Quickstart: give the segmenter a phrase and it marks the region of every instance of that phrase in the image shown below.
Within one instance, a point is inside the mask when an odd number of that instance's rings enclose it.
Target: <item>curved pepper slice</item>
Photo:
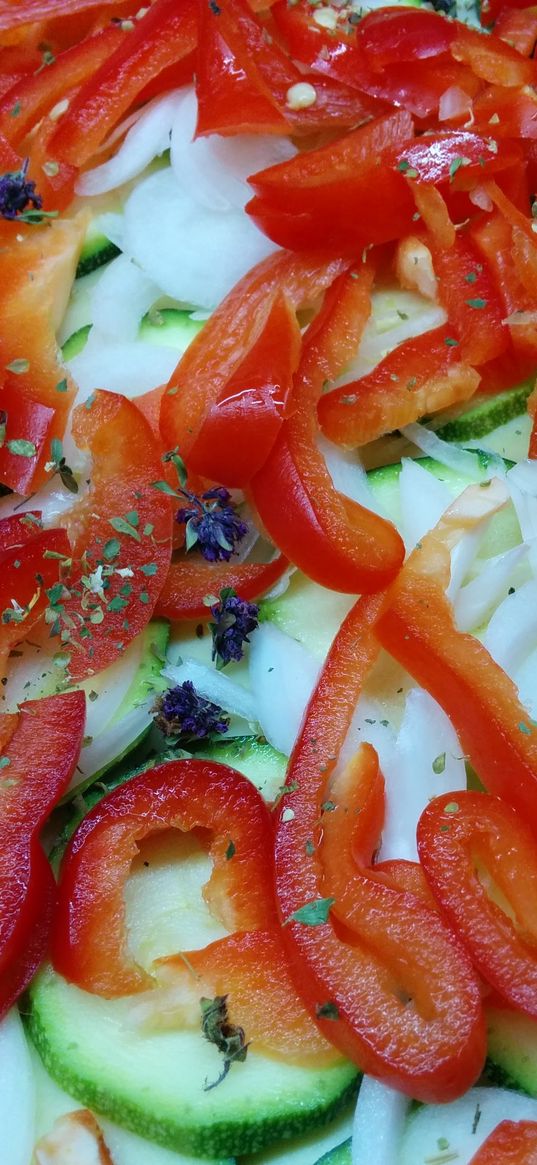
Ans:
[[[330,817],[331,779],[362,684],[378,652],[373,629],[383,599],[378,595],[358,602],[346,619],[334,641],[290,761],[284,798],[276,833],[276,882],[285,940],[295,980],[325,1036],[368,1072],[420,1100],[448,1100],[463,1092],[479,1073],[485,1053],[484,1026],[478,987],[465,955],[454,946],[450,953],[451,974],[443,985],[438,983],[438,942],[446,953],[449,940],[432,913],[416,897],[376,884],[366,891],[367,876],[358,868],[360,926],[365,926],[365,943],[352,934],[352,944],[342,940],[349,931],[329,917],[330,907],[338,908],[324,872],[322,831]],[[391,902],[385,936],[386,918],[374,919],[378,896]],[[373,813],[366,814],[365,839],[371,841],[371,826],[378,822],[378,804]],[[395,953],[402,929],[406,931],[405,961]],[[428,995],[428,967],[437,960],[433,991]],[[337,1010],[338,1021],[323,1019],[323,1003]],[[409,1008],[409,994],[418,1004]],[[429,924],[434,940],[428,945]],[[359,837],[360,817],[355,818]]]
[[[223,588],[232,588],[245,600],[256,599],[275,584],[287,568],[289,561],[281,554],[270,563],[227,563],[211,564],[186,555],[177,561],[172,562],[156,604],[155,614],[174,620],[207,620],[210,616],[210,610],[204,601],[207,595],[219,594]]]
[[[473,962],[485,980],[516,1009],[537,1018],[537,865],[534,836],[522,818],[501,800],[483,793],[465,792],[435,798],[423,812],[417,828],[418,853],[428,881],[444,915],[468,950]],[[500,905],[494,900],[499,894]]]
[[[0,826],[0,1015],[4,1015],[19,993],[25,988],[43,957],[47,948],[55,895],[54,877],[39,842],[39,833],[51,810],[68,787],[78,759],[83,737],[85,717],[85,698],[82,692],[72,692],[23,704],[18,715],[0,715],[1,775]]]
[[[124,886],[138,842],[150,833],[173,827],[185,831],[201,827],[214,832],[209,851],[215,866],[203,894],[215,914],[229,930],[258,930],[273,927],[277,922],[273,885],[271,821],[269,811],[253,784],[229,767],[208,761],[188,760],[161,764],[115,789],[89,812],[74,835],[62,864],[58,908],[53,945],[54,968],[84,989],[110,997],[141,991],[153,984],[151,979],[126,952]],[[230,840],[234,845],[233,858],[228,858]]]
[[[8,388],[4,386],[0,390],[0,416],[4,417],[5,439],[0,448],[0,481],[15,492],[23,495],[28,494],[37,466],[44,452],[50,452],[50,432],[55,414],[54,409],[23,395],[12,386]],[[9,443],[14,441],[19,452],[13,452]]]
[[[471,1159],[468,1165],[537,1165],[537,1122],[529,1121],[514,1121],[504,1120],[493,1131]]]
[[[468,399],[476,392],[480,378],[477,371],[459,360],[458,342],[448,324],[402,343],[380,362],[372,372],[322,396],[317,407],[322,431],[334,442],[345,445],[361,445],[418,419],[424,415]]]
[[[73,435],[76,442],[91,453],[93,461],[90,491],[63,517],[72,545],[73,566],[64,575],[64,592],[55,605],[58,625],[65,633],[63,647],[70,655],[69,672],[72,679],[80,679],[107,666],[145,626],[151,617],[170,563],[172,544],[172,513],[169,498],[152,487],[161,470],[160,448],[145,419],[133,403],[117,394],[101,391],[74,412]]]
[[[341,277],[330,291],[304,342],[302,358],[290,400],[289,416],[265,465],[251,482],[250,491],[262,522],[273,540],[291,561],[321,585],[350,593],[369,593],[385,585],[401,564],[403,553],[401,539],[392,524],[337,492],[317,444],[318,430],[316,406],[325,379],[333,379],[355,353],[370,310],[370,293],[373,277],[373,267],[363,264]]]
[[[28,24],[63,16],[70,16],[96,8],[101,9],[117,7],[121,0],[0,0],[0,31],[8,30]]]
[[[448,509],[436,527],[424,537],[411,555],[388,593],[376,627],[379,641],[442,706],[454,725],[465,753],[488,791],[502,798],[523,816],[533,831],[537,830],[537,732],[519,698],[516,686],[475,637],[456,630],[452,606],[445,593],[450,577],[450,551],[459,541],[463,533],[498,510],[507,498],[501,482],[494,481],[486,488],[471,486]]]
[[[188,456],[207,414],[249,353],[265,321],[275,294],[279,291],[295,308],[312,307],[319,296],[349,264],[343,259],[327,259],[317,253],[296,256],[280,252],[267,258],[251,270],[229,293],[186,350],[170,380],[162,399],[160,423],[166,449],[177,447],[188,465]]]
[[[18,535],[14,532],[14,519],[7,519],[0,524],[0,539],[7,539],[0,552],[0,674],[5,675],[9,651],[24,638],[42,617],[49,604],[50,590],[59,585],[60,562],[70,556],[70,546],[64,529],[41,530],[39,520],[32,515],[25,515],[20,517],[25,531]]]

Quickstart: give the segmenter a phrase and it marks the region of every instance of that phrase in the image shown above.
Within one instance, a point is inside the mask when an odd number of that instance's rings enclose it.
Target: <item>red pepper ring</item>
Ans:
[[[329,782],[362,685],[377,653],[373,629],[382,601],[381,595],[359,601],[347,617],[334,641],[290,761],[285,794],[276,833],[276,883],[286,945],[296,985],[323,1032],[343,1052],[371,1074],[425,1102],[452,1099],[463,1092],[478,1076],[485,1055],[485,1035],[479,989],[466,958],[454,947],[449,956],[454,973],[448,988],[437,989],[428,1002],[426,981],[420,989],[420,1010],[407,1007],[408,996],[400,996],[401,982],[391,960],[390,942],[386,953],[377,934],[373,945],[353,937],[352,946],[339,936],[349,932],[329,917],[330,906],[336,906],[325,876],[319,833],[331,814],[321,808],[331,794]],[[418,962],[423,944],[427,950],[426,966],[437,958],[439,934],[445,935],[434,916],[414,895],[389,891],[402,907],[406,931],[408,959],[407,982],[419,984]],[[318,1009],[328,1002],[337,1010],[338,1022],[324,1020]],[[374,886],[370,903],[374,915],[377,892],[386,892],[386,886]],[[368,894],[360,884],[362,903]],[[429,948],[428,934],[435,935]],[[372,915],[367,921],[374,930]],[[363,882],[360,870],[355,877]]]
[[[53,939],[53,960],[55,969],[84,989],[109,998],[142,991],[155,984],[151,977],[135,963],[126,950],[124,887],[138,842],[149,834],[172,827],[185,831],[200,827],[213,831],[210,853],[215,866],[203,893],[217,916],[231,931],[265,930],[277,924],[273,884],[271,815],[257,790],[245,777],[224,765],[208,761],[186,760],[163,763],[118,787],[95,806],[84,819],[72,839],[62,864],[57,915]],[[227,857],[230,840],[235,847],[231,860]]]
[[[537,864],[534,835],[520,816],[500,799],[484,793],[464,791],[435,798],[422,813],[417,829],[418,851],[427,879],[444,915],[470,953],[473,962],[485,980],[515,1008],[537,1019]]]
[[[46,952],[56,894],[53,875],[39,842],[39,834],[44,822],[70,782],[80,753],[85,721],[85,698],[83,692],[72,692],[30,702],[22,706],[19,716],[0,715],[0,735],[2,751],[2,769],[0,811],[0,1016],[4,1015],[30,980]],[[29,755],[32,759],[31,769],[28,765]]]

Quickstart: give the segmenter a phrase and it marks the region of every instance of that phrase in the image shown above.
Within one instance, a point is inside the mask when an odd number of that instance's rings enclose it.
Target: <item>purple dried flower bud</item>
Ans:
[[[217,667],[221,668],[227,665],[231,660],[240,661],[244,653],[244,644],[249,642],[249,634],[258,627],[259,606],[240,599],[232,588],[224,588],[220,593],[220,601],[210,608],[215,622],[210,624],[213,641],[212,659],[217,661]]]
[[[40,211],[42,206],[42,197],[35,192],[35,181],[27,179],[29,160],[25,159],[19,171],[8,172],[0,177],[0,214],[4,219],[13,220],[22,217],[30,204],[34,211]]]
[[[229,727],[229,716],[217,705],[201,697],[196,691],[191,681],[185,681],[159,696],[154,706],[156,724],[166,736],[173,737],[184,742],[203,739],[212,734],[225,734]]]
[[[178,522],[186,524],[186,551],[197,545],[205,559],[210,562],[229,561],[237,545],[248,532],[248,527],[238,515],[229,493],[224,487],[214,487],[198,497],[185,491],[181,491],[191,504],[179,509],[176,516]]]

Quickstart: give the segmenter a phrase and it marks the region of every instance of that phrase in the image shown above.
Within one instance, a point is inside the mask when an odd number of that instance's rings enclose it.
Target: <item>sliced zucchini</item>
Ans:
[[[489,1073],[495,1081],[511,1087],[522,1089],[533,1097],[537,1097],[537,1022],[529,1017],[509,1009],[487,1008],[487,1017]]]
[[[351,1145],[353,1141],[349,1138],[319,1158],[315,1165],[351,1165],[352,1158]]]
[[[438,436],[445,440],[464,444],[468,441],[480,439],[515,418],[525,414],[527,401],[533,387],[532,383],[528,382],[493,396],[486,396],[479,399],[474,398],[474,403],[456,416],[448,419],[439,426],[433,418],[431,424]]]
[[[101,233],[87,236],[82,249],[76,271],[76,279],[84,277],[106,264],[121,253],[120,248]]]
[[[81,353],[86,345],[89,334],[91,330],[91,324],[85,324],[72,333],[65,341],[62,346],[62,355],[64,360],[68,362]]]
[[[193,320],[190,312],[172,308],[152,310],[142,320],[137,338],[153,345],[174,348],[180,353],[184,352],[203,326],[203,321]],[[64,360],[68,362],[81,353],[85,348],[92,326],[89,322],[79,328],[63,342],[62,353]]]

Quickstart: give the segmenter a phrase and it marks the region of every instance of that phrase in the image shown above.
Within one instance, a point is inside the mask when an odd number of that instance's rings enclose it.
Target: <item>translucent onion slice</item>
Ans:
[[[34,1140],[35,1118],[35,1087],[31,1059],[22,1024],[18,1011],[14,1007],[0,1023],[0,1124],[3,1146],[8,1152],[9,1165],[27,1165],[31,1157]]]
[[[433,303],[413,291],[407,291],[397,288],[384,291],[375,291],[372,296],[372,315],[366,326],[357,355],[346,371],[334,383],[333,387],[341,386],[370,373],[375,366],[391,351],[406,340],[442,325],[447,319],[445,311],[438,303]]]
[[[230,137],[211,135],[194,139],[197,119],[197,100],[194,90],[190,88],[177,108],[172,129],[171,148],[171,164],[179,184],[186,189],[201,206],[222,212],[243,208],[253,193],[247,182],[248,176],[277,163],[290,159],[298,151],[287,138],[270,135],[252,135],[242,134]]]
[[[361,1084],[354,1119],[352,1141],[352,1165],[395,1165],[399,1163],[399,1150],[405,1121],[411,1101],[401,1093],[378,1080],[364,1075]]]
[[[79,762],[70,786],[71,790],[91,777],[95,777],[123,757],[131,749],[151,723],[152,716],[151,709],[152,700],[132,709],[115,724],[111,724],[92,739],[82,748]]]
[[[306,648],[269,622],[261,624],[251,637],[249,672],[251,688],[262,730],[269,743],[276,749],[287,755],[291,753],[308,703],[317,681],[319,672],[319,664]]]
[[[535,462],[528,460],[520,462],[506,473],[506,481],[519,523],[523,539],[530,543],[529,562],[533,574],[537,576],[537,466]]]
[[[139,175],[155,157],[159,156],[169,147],[171,129],[177,109],[183,98],[183,90],[175,90],[151,101],[128,131],[125,138],[118,151],[107,161],[101,165],[80,175],[75,186],[76,193],[85,196],[97,195],[112,190]]]
[[[241,277],[253,266],[277,248],[257,228],[241,209],[224,214],[200,206],[190,192],[179,186],[172,169],[165,169],[151,175],[142,181],[128,198],[125,208],[124,249],[160,288],[162,292],[183,303],[209,309],[214,308]]]
[[[120,255],[106,266],[101,277],[95,285],[91,297],[91,321],[99,336],[93,337],[95,343],[101,343],[103,339],[118,342],[136,340],[141,320],[151,306],[159,299],[160,291],[156,284],[130,259],[124,255]]]
[[[530,543],[522,543],[504,553],[488,560],[481,568],[478,575],[458,591],[454,604],[457,627],[462,631],[469,631],[481,627],[500,601],[507,597],[506,591],[514,577],[514,573],[528,554]]]
[[[497,663],[513,678],[530,652],[537,644],[537,581],[531,579],[511,594],[499,605],[491,619],[483,639],[484,644]]]
[[[503,1120],[537,1120],[537,1101],[515,1091],[492,1087],[471,1089],[457,1101],[448,1104],[424,1105],[415,1110],[409,1117],[399,1149],[396,1165],[414,1165],[418,1162],[429,1161],[452,1161],[454,1165],[467,1165],[496,1126]]]
[[[319,450],[325,458],[326,466],[335,487],[338,491],[368,509],[382,516],[387,516],[369,484],[367,475],[358,454],[355,450],[345,450],[328,440],[323,434],[319,434],[317,441]]]
[[[412,459],[404,458],[399,480],[401,513],[401,528],[406,547],[411,550],[425,533],[435,526],[452,499],[452,494],[445,484]]]
[[[104,388],[132,399],[168,381],[178,363],[178,349],[137,341],[118,343],[104,343],[98,334],[90,333],[86,348],[69,363],[69,369],[79,388],[77,404],[84,402],[96,389]]]
[[[413,423],[404,427],[401,431],[406,437],[424,453],[459,473],[470,482],[486,480],[489,475],[479,464],[479,460],[474,453],[469,452],[452,443],[445,442],[433,432],[419,423]],[[496,465],[493,469],[496,473]]]

